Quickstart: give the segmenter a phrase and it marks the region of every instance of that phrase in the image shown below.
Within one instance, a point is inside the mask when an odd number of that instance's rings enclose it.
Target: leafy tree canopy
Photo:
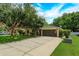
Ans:
[[[79,12],[74,12],[70,13],[64,13],[61,17],[55,18],[52,24],[52,25],[61,27],[65,29],[69,29],[73,31],[77,31],[75,30],[79,29]]]
[[[37,10],[36,12],[35,8],[32,7],[31,4],[27,3],[22,3],[16,4],[18,3],[13,4],[9,4],[5,3],[7,4],[3,3],[5,4],[0,4],[0,21],[4,23],[8,26],[10,31],[11,31],[11,35],[14,31],[15,33],[15,28],[18,27],[25,27],[25,28],[29,27],[35,29],[37,29],[43,26],[45,21],[45,18],[42,17],[37,15]]]

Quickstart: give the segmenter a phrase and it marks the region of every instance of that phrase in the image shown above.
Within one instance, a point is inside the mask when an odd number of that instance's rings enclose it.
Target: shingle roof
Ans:
[[[58,29],[60,27],[52,26],[48,26],[46,27],[46,26],[39,29]]]

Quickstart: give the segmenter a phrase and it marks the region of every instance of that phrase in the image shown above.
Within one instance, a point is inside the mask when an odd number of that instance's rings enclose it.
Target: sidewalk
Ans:
[[[54,50],[62,40],[62,39],[55,37],[35,37],[37,38],[32,38],[25,40],[15,42],[4,44],[0,44],[0,56],[49,56]]]

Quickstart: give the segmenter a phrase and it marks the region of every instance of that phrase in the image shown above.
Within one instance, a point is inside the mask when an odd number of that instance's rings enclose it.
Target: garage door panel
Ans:
[[[57,35],[56,30],[43,30],[43,36],[52,36],[56,37]]]

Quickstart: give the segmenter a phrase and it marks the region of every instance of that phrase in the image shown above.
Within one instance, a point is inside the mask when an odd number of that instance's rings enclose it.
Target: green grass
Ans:
[[[55,56],[79,56],[79,36],[72,35],[71,38],[72,36],[72,44],[68,43],[63,43],[62,41],[59,45],[51,55],[52,57],[52,55]]]
[[[18,36],[2,36],[1,34],[0,39],[0,43],[3,44],[1,43],[6,43],[15,41],[19,41],[27,38],[30,38],[30,36],[17,35]]]

